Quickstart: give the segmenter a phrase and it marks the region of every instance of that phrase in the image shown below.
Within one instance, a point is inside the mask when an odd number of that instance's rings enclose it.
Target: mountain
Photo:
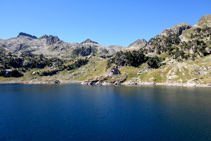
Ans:
[[[34,39],[38,39],[37,38],[36,36],[32,36],[32,35],[21,32],[20,32],[18,36],[18,37],[23,36],[29,37]]]
[[[197,21],[196,26],[209,26],[210,28],[211,24],[211,14],[203,16],[202,16],[198,22]]]
[[[122,47],[118,45],[106,46],[101,45],[94,41],[88,39],[81,43],[67,43],[63,41],[56,36],[50,35],[45,35],[39,38],[30,34],[20,33],[17,37],[6,40],[0,40],[0,81],[6,81],[13,80],[17,81],[44,82],[50,82],[58,80],[62,82],[77,81],[87,81],[83,84],[110,85],[114,85],[125,84],[129,85],[140,84],[152,84],[159,83],[160,85],[199,86],[211,86],[211,15],[205,15],[193,26],[186,23],[181,23],[164,30],[158,35],[150,39],[148,42],[143,39],[139,39],[127,47]],[[114,71],[119,72],[116,76]]]
[[[128,49],[138,49],[142,48],[146,46],[147,42],[145,39],[139,39],[137,40],[128,46]]]
[[[89,43],[94,44],[98,44],[98,43],[89,39],[88,39],[84,41],[80,44],[85,44]]]
[[[17,37],[6,40],[0,40],[0,47],[5,49],[6,51],[19,54],[21,53],[28,52],[36,54],[44,54],[45,56],[52,57],[54,56],[62,58],[75,58],[81,56],[87,56],[92,55],[97,56],[108,57],[113,55],[118,50],[119,52],[119,49],[117,49],[105,46],[99,45],[98,43],[88,39],[80,44],[76,43],[67,43],[61,40],[56,36],[50,35],[45,35],[39,38],[35,36],[21,32]]]

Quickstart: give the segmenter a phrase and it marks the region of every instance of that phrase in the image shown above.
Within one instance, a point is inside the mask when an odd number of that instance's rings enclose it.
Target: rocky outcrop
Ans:
[[[178,36],[180,36],[184,30],[189,29],[192,27],[192,26],[186,23],[181,23],[177,25],[176,25],[172,28],[167,29],[163,31],[160,35],[163,35],[169,37],[175,34]]]
[[[109,75],[114,75],[121,74],[121,73],[118,68],[112,68],[110,71]]]
[[[57,81],[56,79],[55,84],[60,84],[61,83],[58,79]]]
[[[51,36],[45,35],[40,38],[41,39],[46,39],[46,43],[49,45],[55,44],[56,43],[60,41],[60,40],[57,36],[49,35]]]

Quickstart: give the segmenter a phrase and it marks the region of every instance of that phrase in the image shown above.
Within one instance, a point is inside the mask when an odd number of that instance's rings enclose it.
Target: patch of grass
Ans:
[[[85,69],[86,71],[86,73],[81,77],[76,80],[83,81],[84,81],[90,78],[91,77],[101,76],[105,74],[106,72],[106,70],[107,60],[101,60],[97,57],[95,58],[94,58],[91,60],[90,60],[88,64],[80,68],[81,69]]]
[[[138,73],[137,69],[135,67],[129,66],[125,66],[127,67],[123,67],[119,68],[120,72],[124,75],[124,73],[127,77],[126,81],[131,81],[133,77],[138,77],[137,73]]]

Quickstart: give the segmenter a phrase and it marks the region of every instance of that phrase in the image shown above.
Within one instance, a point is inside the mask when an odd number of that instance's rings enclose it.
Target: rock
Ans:
[[[121,85],[121,82],[115,82],[114,85]]]
[[[211,87],[211,83],[210,83],[205,86]]]
[[[84,81],[80,84],[84,85],[88,85],[88,82],[86,81]]]
[[[35,72],[36,71],[32,72],[32,75],[38,74]]]
[[[150,78],[149,81],[152,81],[150,82],[155,81],[155,78],[154,77]]]
[[[56,43],[61,40],[56,36],[50,35],[51,36],[45,35],[43,36],[39,39],[44,39],[42,38],[46,39],[46,43],[49,45],[51,45]]]
[[[98,81],[98,82],[95,83],[95,85],[102,85],[102,83]]]
[[[111,69],[109,74],[112,75],[114,75],[121,74],[121,73],[117,67],[115,68],[113,68]]]
[[[113,83],[109,82],[103,82],[102,85],[106,86],[113,85]]]
[[[191,87],[195,87],[196,85],[200,83],[200,81],[196,78],[188,80],[186,85]]]
[[[169,37],[175,34],[178,36],[181,35],[184,30],[189,29],[192,27],[192,26],[186,23],[181,23],[179,24],[174,26],[174,27],[167,29],[164,30],[160,35],[166,36]]]
[[[153,82],[141,82],[141,81],[136,84],[138,85],[155,85],[157,83]]]
[[[127,81],[129,82],[125,82],[120,85],[137,85],[137,83],[132,81]]]
[[[169,75],[168,80],[174,80],[178,78],[178,76],[176,75],[172,75],[174,76],[170,76]]]
[[[58,84],[62,83],[58,80],[57,80],[53,83]]]
[[[96,83],[100,80],[94,80],[90,82],[88,82],[88,85],[95,85],[95,83]]]

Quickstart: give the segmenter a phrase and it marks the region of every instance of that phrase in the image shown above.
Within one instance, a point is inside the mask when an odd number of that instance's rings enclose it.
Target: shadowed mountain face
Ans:
[[[18,36],[18,37],[23,36],[29,37],[34,39],[38,39],[37,38],[36,36],[32,36],[32,35],[21,32],[20,32]]]

